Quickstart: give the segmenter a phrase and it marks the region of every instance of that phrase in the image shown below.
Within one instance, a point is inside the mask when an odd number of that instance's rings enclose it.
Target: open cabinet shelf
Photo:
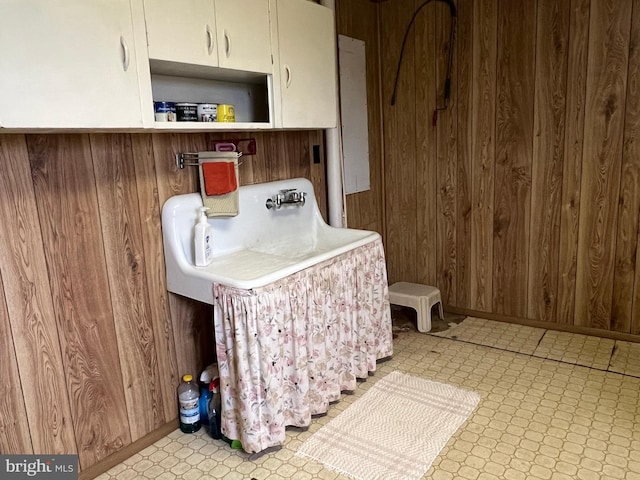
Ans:
[[[236,71],[212,67],[188,65],[173,62],[151,61],[151,81],[153,102],[157,101],[196,103],[230,104],[235,106],[235,122],[154,122],[154,128],[172,130],[223,130],[246,129],[265,129],[274,127],[271,119],[269,93],[272,87],[272,76],[267,74]]]

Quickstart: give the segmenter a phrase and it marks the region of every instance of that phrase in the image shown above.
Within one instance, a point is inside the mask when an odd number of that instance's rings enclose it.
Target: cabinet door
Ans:
[[[130,4],[128,0],[55,0],[3,0],[0,4],[0,17],[3,23],[0,32],[0,125],[9,128],[142,127],[142,114]]]
[[[336,126],[336,104],[337,100],[336,81],[336,41],[333,10],[311,2],[302,0],[278,0],[277,8],[281,90],[282,102],[281,106],[283,127],[312,128],[331,128]]]
[[[149,58],[153,60],[163,60],[188,64],[211,66],[218,66],[218,59],[215,27],[214,0],[144,0]]]
[[[269,0],[215,0],[216,24],[218,43],[219,66],[225,68],[264,73],[273,73],[272,63],[269,18]]]

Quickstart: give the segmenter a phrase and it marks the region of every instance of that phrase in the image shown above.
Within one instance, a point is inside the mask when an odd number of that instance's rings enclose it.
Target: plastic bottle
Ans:
[[[208,415],[208,410],[209,404],[211,397],[210,389],[210,385],[212,378],[208,369],[205,369],[201,374],[199,380],[200,394],[199,403],[199,407],[201,422],[201,424],[206,426],[209,424]]]
[[[215,379],[215,378],[219,377],[219,371],[218,367],[216,363],[211,363],[213,364],[208,365],[205,370],[207,371],[211,380]],[[209,388],[209,384],[207,384],[207,388]]]
[[[201,424],[207,426],[208,424],[208,412],[209,402],[211,398],[210,389],[210,385],[211,381],[219,376],[219,371],[216,363],[212,363],[205,368],[202,372],[199,379],[200,391],[200,397],[199,406],[200,410]]]
[[[212,246],[213,236],[213,227],[208,223],[208,219],[206,213],[208,209],[207,207],[200,207],[200,216],[194,228],[194,241],[195,263],[196,266],[201,267],[209,265],[213,259],[213,250]]]
[[[184,375],[178,389],[178,394],[180,418],[180,428],[183,433],[193,433],[198,431],[201,426],[199,406],[199,391],[197,383],[193,379],[192,375]]]
[[[209,433],[215,439],[222,439],[221,428],[221,396],[219,390],[219,378],[215,378],[210,383],[209,389],[211,394],[208,409]]]

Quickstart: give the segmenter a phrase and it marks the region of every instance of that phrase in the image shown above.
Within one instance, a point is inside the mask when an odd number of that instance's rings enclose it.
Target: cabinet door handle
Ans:
[[[207,23],[206,27],[207,43],[207,51],[209,55],[211,55],[213,51],[214,43],[213,34],[211,29],[209,25]]]
[[[292,75],[290,67],[288,65],[284,65],[284,69],[286,74],[285,86],[288,88],[290,86],[292,79]]]
[[[229,58],[231,53],[231,40],[229,35],[225,29],[224,31],[225,45],[225,49],[226,57]]]
[[[127,45],[126,41],[123,36],[120,36],[120,43],[122,51],[122,53],[123,59],[122,57],[123,68],[125,72],[128,70],[130,61],[129,49]]]

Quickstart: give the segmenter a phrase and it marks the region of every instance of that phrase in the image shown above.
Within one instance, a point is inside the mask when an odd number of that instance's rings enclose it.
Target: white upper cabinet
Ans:
[[[214,0],[144,0],[144,11],[147,33],[148,51],[150,60],[162,60],[197,65],[218,67],[218,52],[214,4]]]
[[[145,15],[149,56],[150,60],[160,60],[185,64],[217,67],[250,72],[271,73],[273,69],[272,65],[269,20],[269,0],[144,0]]]
[[[0,4],[0,17],[3,23],[0,32],[0,126],[11,128],[134,128],[143,126],[137,55],[134,40],[130,0],[59,0],[53,1],[31,0],[2,0]]]
[[[281,120],[283,128],[332,128],[336,126],[337,115],[336,60],[336,40],[333,10],[315,3],[302,0],[277,0],[277,25],[279,49],[279,72],[281,96]]]
[[[0,0],[0,128],[17,130],[58,129],[121,129],[200,130],[294,128],[331,128],[336,126],[336,40],[333,10],[308,0]],[[153,101],[232,104],[236,106],[236,123],[178,122],[161,122],[154,119]]]
[[[215,0],[215,6],[219,67],[254,72],[269,73],[273,72],[270,32],[269,11],[269,0]]]

